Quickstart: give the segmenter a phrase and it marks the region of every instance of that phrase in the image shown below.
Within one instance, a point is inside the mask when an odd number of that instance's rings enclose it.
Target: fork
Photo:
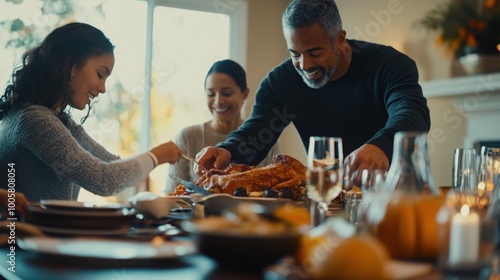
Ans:
[[[187,154],[182,153],[182,157],[196,164],[202,168],[205,172],[208,172],[208,168],[207,170],[203,165],[199,164],[196,160],[186,155]]]

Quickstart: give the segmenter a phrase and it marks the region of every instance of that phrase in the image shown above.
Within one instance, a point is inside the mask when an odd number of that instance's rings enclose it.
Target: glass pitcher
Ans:
[[[393,258],[406,259],[437,259],[439,254],[438,237],[439,228],[436,220],[436,216],[444,201],[439,195],[438,189],[431,175],[427,145],[427,134],[423,132],[397,132],[394,139],[394,153],[384,186],[379,192],[369,194],[369,204],[364,215],[367,229],[385,244]]]

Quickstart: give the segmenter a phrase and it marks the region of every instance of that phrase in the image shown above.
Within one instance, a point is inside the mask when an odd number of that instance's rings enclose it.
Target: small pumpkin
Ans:
[[[425,193],[414,194],[408,193],[399,193],[390,197],[385,206],[385,212],[382,218],[373,220],[368,219],[369,227],[371,231],[387,248],[393,258],[406,259],[437,259],[439,252],[439,226],[436,218],[438,213],[444,202],[444,198]],[[373,208],[369,210],[380,210]]]

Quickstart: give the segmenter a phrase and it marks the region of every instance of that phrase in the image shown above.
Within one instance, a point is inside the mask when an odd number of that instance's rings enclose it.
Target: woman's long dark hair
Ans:
[[[52,31],[39,45],[23,54],[22,59],[22,64],[14,70],[5,92],[0,98],[0,121],[4,118],[10,110],[32,104],[41,105],[53,110],[62,104],[71,104],[71,96],[73,92],[70,86],[72,67],[82,68],[90,57],[106,54],[113,54],[113,46],[107,37],[98,29],[88,24],[82,23],[70,23]],[[60,108],[59,114],[63,113],[64,108]]]

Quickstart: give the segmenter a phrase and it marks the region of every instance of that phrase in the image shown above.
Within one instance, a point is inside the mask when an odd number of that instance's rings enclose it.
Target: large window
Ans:
[[[115,46],[115,68],[107,83],[107,93],[101,96],[92,116],[83,125],[89,134],[112,152],[125,157],[141,152],[173,138],[181,128],[206,121],[211,117],[205,102],[203,85],[206,72],[212,63],[219,59],[231,58],[245,66],[246,24],[246,1],[242,0],[58,0],[51,1],[31,0],[0,1],[0,23],[4,21],[0,35],[0,43],[6,46],[8,41],[17,42],[16,37],[27,36],[23,33],[35,34],[31,40],[26,39],[1,51],[0,56],[0,78],[3,88],[14,66],[19,64],[21,53],[35,44],[54,28],[69,21],[80,21],[89,23],[101,29],[110,39]],[[149,187],[152,192],[161,193],[166,182],[167,165],[163,165],[150,174]],[[79,200],[93,200],[104,199],[82,192]],[[73,110],[72,114],[78,122],[85,112]],[[22,25],[20,30],[11,30],[15,20]]]

